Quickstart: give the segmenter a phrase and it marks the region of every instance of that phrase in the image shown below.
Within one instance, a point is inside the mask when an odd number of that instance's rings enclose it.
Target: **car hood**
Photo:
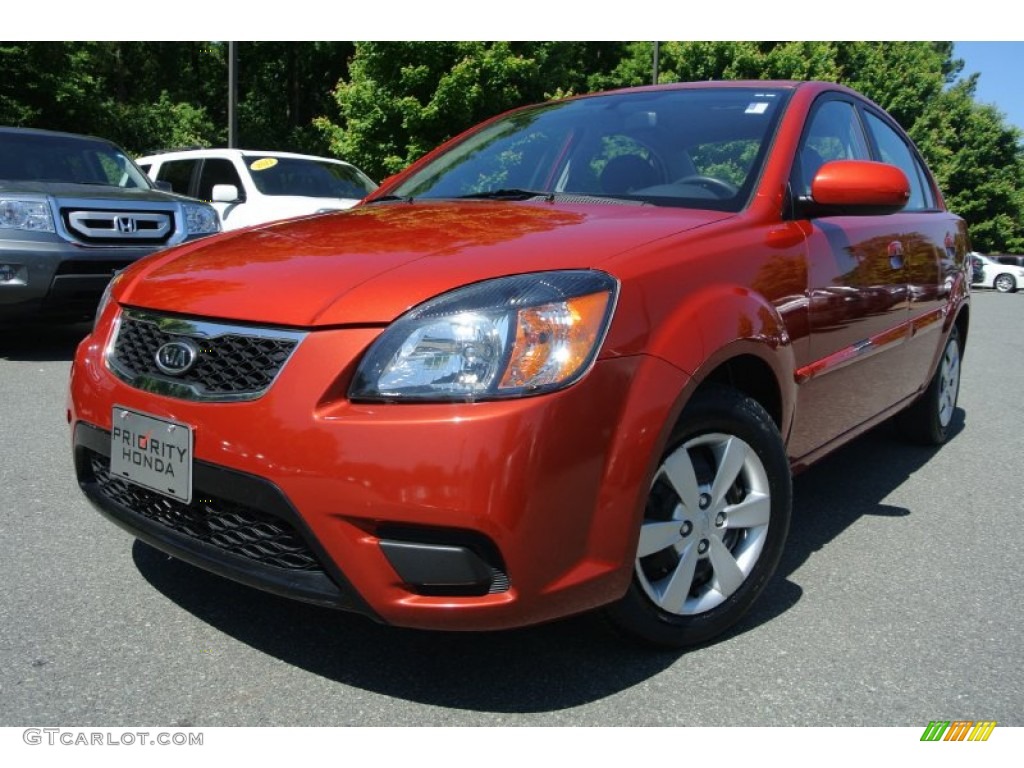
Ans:
[[[52,196],[56,198],[71,199],[154,202],[159,203],[186,201],[185,198],[158,190],[152,189],[126,188],[95,184],[81,184],[61,182],[29,181],[14,181],[0,180],[0,193],[11,194],[15,193]]]
[[[476,201],[415,203],[391,202],[363,206],[344,212],[247,229],[167,251],[140,262],[116,296],[121,304],[193,315],[298,327],[387,323],[422,301],[459,286],[492,277],[544,270],[594,267],[603,260],[641,245],[729,217],[733,214],[649,206]]]

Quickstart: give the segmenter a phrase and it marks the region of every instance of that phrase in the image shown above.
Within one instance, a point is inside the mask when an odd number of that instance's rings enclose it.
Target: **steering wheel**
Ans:
[[[721,198],[734,197],[739,191],[737,187],[731,183],[722,179],[704,175],[696,174],[687,176],[676,181],[674,184],[695,184],[703,187],[715,194]]]

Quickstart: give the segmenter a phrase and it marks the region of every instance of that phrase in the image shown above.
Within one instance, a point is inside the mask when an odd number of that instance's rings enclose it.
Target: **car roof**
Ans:
[[[91,135],[48,130],[44,129],[7,126],[0,126],[0,133],[12,135],[35,136],[41,136],[59,138],[66,138],[98,142],[117,147],[115,143],[108,139]]]
[[[570,98],[598,98],[602,96],[621,94],[681,90],[724,89],[766,89],[787,90],[808,89],[820,91],[825,90],[838,90],[865,98],[856,91],[838,83],[828,81],[806,80],[708,80],[668,83],[622,88],[586,94]]]
[[[136,162],[151,162],[157,159],[164,159],[174,157],[184,158],[199,157],[271,157],[291,159],[300,159],[329,162],[345,165],[352,165],[337,158],[278,151],[230,148],[192,148],[180,150],[171,150],[160,152],[153,152],[137,158]]]

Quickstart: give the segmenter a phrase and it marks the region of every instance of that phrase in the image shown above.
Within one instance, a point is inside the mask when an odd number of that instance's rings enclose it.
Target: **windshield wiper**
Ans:
[[[542,197],[549,201],[553,200],[554,194],[541,191],[529,190],[514,188],[503,188],[485,192],[473,193],[459,196],[457,199],[483,199],[506,200],[524,200],[537,197]]]
[[[389,194],[367,201],[367,204],[372,204],[380,202],[391,202],[395,201],[404,202],[413,202],[413,198],[408,196]]]

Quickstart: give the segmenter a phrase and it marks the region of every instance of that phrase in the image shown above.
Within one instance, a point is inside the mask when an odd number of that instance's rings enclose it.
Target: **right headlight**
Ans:
[[[606,273],[589,270],[569,270],[525,274],[488,280],[462,287],[425,302],[399,318],[375,341],[360,364],[348,393],[351,400],[472,401],[539,394],[567,387],[584,375],[593,363],[610,324],[619,283]]]
[[[53,217],[49,204],[44,200],[31,200],[0,198],[0,228],[25,230],[30,231],[55,232]]]

